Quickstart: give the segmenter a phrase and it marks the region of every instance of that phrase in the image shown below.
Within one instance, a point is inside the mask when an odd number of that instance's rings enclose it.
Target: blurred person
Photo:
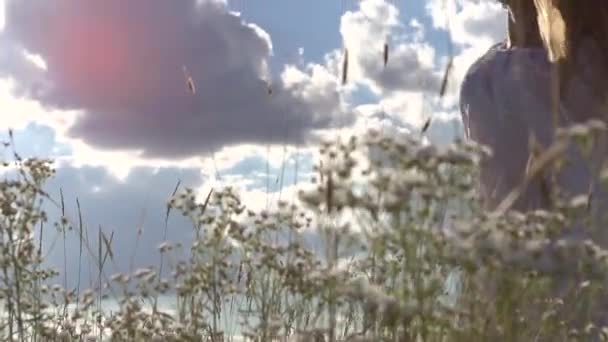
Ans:
[[[544,49],[538,25],[536,10],[532,0],[500,0],[508,10],[507,40],[493,46],[470,67],[461,86],[460,105],[466,138],[491,148],[492,155],[481,162],[480,196],[488,211],[495,209],[505,196],[523,180],[527,166],[531,159],[530,141],[531,137],[543,145],[548,145],[552,136],[552,129],[546,124],[551,117],[550,102],[550,85],[551,66]],[[542,208],[547,206],[548,199],[543,196],[539,182],[533,182],[514,204],[513,209],[521,210]]]
[[[594,119],[605,123],[607,114],[608,50],[608,0],[499,0],[508,11],[507,40],[493,46],[470,67],[461,85],[460,106],[466,138],[489,147],[493,154],[482,160],[479,189],[482,202],[487,210],[496,210],[510,193],[523,182],[536,159],[553,143],[557,128],[567,127]],[[589,155],[585,155],[573,140],[567,146],[563,156],[566,163],[559,169],[549,168],[531,180],[517,199],[508,209],[523,212],[538,209],[552,209],[557,189],[565,199],[579,195],[588,195],[590,199],[589,210],[592,221],[577,220],[573,226],[564,231],[563,237],[575,239],[591,239],[606,249],[608,242],[604,216],[607,212],[608,194],[600,185],[599,176],[607,152],[605,135],[601,134],[594,139]],[[569,286],[581,279],[562,277],[556,283],[557,296],[561,296]],[[596,323],[608,323],[608,305],[603,305],[594,319]]]
[[[508,40],[490,48],[468,71],[461,86],[460,103],[466,138],[491,148],[492,154],[481,162],[480,195],[487,210],[495,210],[507,196],[522,183],[535,160],[552,144],[557,128],[567,127],[594,119],[605,122],[606,108],[604,79],[608,81],[602,45],[606,35],[590,33],[594,24],[582,19],[581,15],[593,11],[587,6],[595,1],[539,0],[500,0],[509,9]],[[606,153],[604,137],[599,136],[592,148],[591,158],[585,157],[576,144],[571,142],[562,156],[565,162],[559,170],[549,169],[532,179],[509,209],[524,211],[552,208],[554,196],[559,189],[562,199],[588,194],[592,200],[590,206],[595,218],[603,210],[601,205],[607,203],[606,191],[598,186],[599,174]],[[577,225],[568,231],[578,238],[589,238],[589,230]],[[594,239],[604,245],[608,243],[605,232],[596,232]],[[565,4],[563,9],[557,8],[558,4]],[[608,2],[602,2],[602,9]]]

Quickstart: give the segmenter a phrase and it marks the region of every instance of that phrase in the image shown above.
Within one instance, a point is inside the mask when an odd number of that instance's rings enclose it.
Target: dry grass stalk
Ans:
[[[384,43],[383,54],[383,59],[384,67],[386,67],[388,62],[389,56],[389,46],[388,42],[386,42]]]
[[[343,57],[342,72],[342,85],[344,85],[347,83],[348,79],[349,58],[349,52],[347,48],[345,48]]]
[[[196,94],[196,88],[193,79],[189,73],[186,67],[187,66],[183,66],[183,71],[186,82],[187,91],[193,95]]]

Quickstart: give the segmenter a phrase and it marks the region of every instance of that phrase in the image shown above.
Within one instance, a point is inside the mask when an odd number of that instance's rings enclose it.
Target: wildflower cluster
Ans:
[[[104,275],[105,259],[113,259],[112,240],[100,231],[97,258],[99,287],[81,292],[50,284],[58,273],[45,269],[35,229],[47,220],[39,201],[53,201],[41,190],[45,180],[53,174],[48,162],[18,159],[5,165],[16,176],[0,183],[0,296],[7,314],[0,316],[0,337],[7,341],[18,335],[20,340],[221,341],[237,336],[253,341],[371,341],[420,340],[424,341],[533,340],[553,341],[601,339],[606,334],[604,304],[608,254],[597,234],[572,234],[567,229],[578,232],[592,199],[584,195],[568,198],[556,192],[552,208],[521,213],[512,210],[485,212],[476,188],[480,161],[491,152],[479,145],[458,141],[442,149],[410,138],[393,139],[372,130],[365,135],[322,144],[314,181],[299,192],[298,200],[279,202],[274,210],[249,211],[233,188],[216,189],[201,196],[191,189],[176,194],[168,201],[168,211],[178,211],[192,222],[192,244],[185,246],[167,241],[157,247],[164,260],[127,274]],[[570,139],[585,152],[594,134],[605,131],[596,123],[560,132],[560,139]],[[79,234],[87,251],[93,251],[81,225],[72,225],[65,216],[57,225],[60,234]],[[101,309],[101,302],[109,297],[118,300],[118,311],[109,313]],[[159,297],[175,297],[175,311],[160,309]]]

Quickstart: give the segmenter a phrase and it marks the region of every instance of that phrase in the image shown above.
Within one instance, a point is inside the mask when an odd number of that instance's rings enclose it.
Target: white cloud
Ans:
[[[5,130],[10,128],[15,129],[20,129],[25,127],[28,123],[33,122],[50,126],[60,132],[67,130],[78,116],[78,111],[63,111],[53,110],[44,107],[37,102],[13,95],[15,87],[15,81],[11,79],[0,79],[0,103],[2,107],[2,113],[0,116],[0,129]]]
[[[101,14],[93,5],[76,0],[56,0],[51,3],[44,1],[10,1],[7,10],[7,28],[0,36],[0,77],[12,77],[16,86],[15,93],[38,101],[48,108],[79,110],[83,112],[69,128],[68,134],[100,149],[138,151],[143,157],[180,160],[207,153],[210,149],[246,143],[307,143],[311,132],[333,126],[341,105],[341,98],[335,77],[319,66],[304,70],[302,77],[286,86],[280,76],[272,85],[273,95],[268,96],[266,83],[273,80],[268,70],[273,51],[270,34],[259,26],[227,12],[224,1],[204,1],[184,0],[169,4],[164,0],[134,1],[106,0]],[[185,90],[184,65],[196,85],[196,94],[190,94]],[[139,10],[144,5],[147,15],[129,19],[122,13]],[[278,134],[286,125],[290,135]],[[162,20],[163,25],[148,24]]]
[[[114,232],[113,247],[115,258],[109,265],[108,273],[128,272],[134,268],[157,265],[159,255],[156,247],[164,240],[164,217],[166,210],[166,204],[177,181],[181,180],[182,187],[198,187],[204,180],[196,169],[163,168],[159,169],[145,168],[134,169],[125,181],[116,179],[103,168],[97,167],[75,167],[70,164],[59,167],[56,174],[43,188],[57,204],[45,200],[43,206],[49,217],[49,223],[45,225],[42,244],[46,262],[51,266],[63,269],[63,249],[54,243],[60,234],[59,230],[53,229],[53,225],[61,216],[62,210],[59,205],[61,189],[67,218],[74,227],[78,227],[78,213],[76,199],[80,204],[83,224],[89,247],[96,246],[97,228],[102,229],[108,236]],[[169,220],[169,240],[177,242],[191,241],[192,225],[187,219],[176,213]],[[67,263],[67,270],[78,268],[79,229],[68,229],[66,241]],[[82,280],[87,288],[91,269],[85,266],[89,261],[90,254],[85,251],[82,261],[83,267]],[[76,283],[77,272],[67,272],[69,287]],[[140,229],[142,234],[137,234]]]
[[[506,38],[507,12],[497,1],[483,0],[428,0],[426,7],[435,27],[449,32],[457,50],[457,54],[454,58],[453,67],[448,90],[448,100],[450,104],[456,104],[458,100],[458,91],[463,78],[470,66],[493,45]]]
[[[77,167],[92,166],[105,168],[111,175],[120,179],[126,179],[133,168],[140,167],[158,168],[163,167],[200,168],[204,174],[213,176],[216,168],[225,169],[247,156],[254,154],[266,155],[266,146],[256,145],[255,139],[249,143],[210,148],[208,143],[193,144],[200,153],[188,153],[168,160],[165,155],[148,155],[145,150],[150,146],[144,143],[124,144],[103,148],[95,141],[74,133],[74,127],[83,122],[96,122],[103,115],[82,111],[64,111],[30,100],[22,90],[24,81],[31,81],[28,77],[0,78],[0,102],[6,115],[0,115],[0,128],[22,129],[32,122],[51,127],[56,133],[55,142],[70,145],[71,155],[57,159],[58,165],[71,165]],[[323,65],[313,64],[303,68],[286,67],[273,86],[275,93],[272,99],[267,98],[264,88],[258,87],[260,97],[251,93],[251,86],[243,99],[231,98],[226,101],[230,107],[237,103],[254,104],[241,106],[246,112],[245,116],[231,120],[225,126],[241,124],[242,129],[250,133],[256,126],[264,126],[259,131],[269,136],[270,153],[269,158],[271,165],[282,163],[284,145],[293,154],[292,138],[300,134],[306,125],[318,123],[323,127],[330,122],[330,117],[341,117],[340,123],[347,123],[349,119],[342,107],[338,77]],[[221,30],[221,41],[227,44],[229,49],[244,49],[255,55],[256,74],[268,79],[268,56],[272,55],[272,42],[269,34],[256,25],[242,21],[236,25],[233,18],[222,17],[208,25],[228,26],[227,30],[205,27],[205,34],[214,39]],[[198,118],[193,119],[199,123],[186,123],[178,128],[174,122],[183,120],[170,114],[162,120],[170,120],[165,124],[156,124],[163,129],[159,134],[145,133],[151,140],[168,140],[181,153],[190,147],[183,145],[197,141],[189,141],[188,134],[204,136],[206,132],[193,129],[202,124]],[[42,55],[21,48],[19,56],[26,62],[21,70],[29,74],[56,67],[57,60],[45,60]],[[106,117],[101,121],[112,124],[107,127],[108,132],[117,130],[126,123],[133,124],[136,115],[132,113],[123,113],[108,121]],[[19,16],[37,15],[29,7],[41,6],[44,10],[50,10],[42,3],[22,4],[14,3],[13,13]],[[279,109],[271,120],[275,127],[261,123],[255,108],[255,103],[261,104],[263,111]],[[232,53],[223,65],[249,64],[252,59],[245,56],[235,57],[239,53]],[[11,62],[16,55],[0,54],[0,63],[4,67],[12,66]],[[92,124],[88,126],[92,133],[102,131],[103,127]],[[197,88],[210,93],[209,85],[197,83]],[[124,139],[128,132],[121,131],[117,139]],[[206,11],[210,0],[200,2]],[[241,41],[237,42],[226,34],[238,36]],[[144,118],[147,123],[155,121],[153,117]],[[179,133],[171,133],[168,128],[179,129]],[[209,153],[215,150],[215,162]],[[65,7],[70,1],[65,0],[60,3]],[[210,68],[221,73],[221,67]],[[224,113],[219,106],[215,112]],[[235,89],[234,93],[241,94],[244,92]],[[131,139],[137,139],[138,134],[133,134]],[[197,40],[206,40],[200,37],[196,36]],[[221,4],[226,1],[214,1]],[[215,84],[218,89],[223,86]],[[142,127],[141,120],[137,125]],[[76,5],[79,10],[86,11]],[[152,143],[158,145],[158,141]]]
[[[457,114],[453,107],[457,101],[460,82],[469,65],[491,44],[500,39],[500,32],[504,32],[504,11],[495,3],[478,0],[465,1],[461,0],[451,1],[451,26],[458,49],[448,95],[443,103],[439,102],[436,95],[442,74],[441,64],[446,61],[437,58],[435,49],[425,38],[425,28],[415,18],[403,26],[397,10],[389,1],[375,0],[363,0],[359,9],[345,14],[341,21],[341,31],[350,53],[349,83],[344,87],[340,84],[341,49],[327,53],[324,64],[310,64],[303,67],[287,66],[277,78],[286,91],[314,106],[319,114],[338,109],[333,115],[344,115],[348,112],[357,114],[357,120],[350,128],[319,130],[317,136],[323,138],[359,134],[370,127],[383,128],[395,134],[405,134],[418,131],[431,113],[439,123],[431,128],[438,135],[451,135],[452,125]],[[156,169],[164,167],[197,168],[205,177],[213,178],[216,169],[227,170],[249,156],[261,156],[268,159],[275,176],[284,159],[284,146],[279,138],[290,132],[281,124],[275,126],[282,128],[272,132],[277,138],[268,147],[252,143],[227,146],[215,151],[215,162],[208,156],[193,156],[171,161],[158,157],[145,156],[142,149],[117,148],[103,151],[89,144],[86,140],[69,137],[68,130],[82,113],[72,112],[68,115],[58,111],[53,112],[35,103],[11,95],[14,80],[0,81],[0,100],[7,115],[0,116],[0,128],[22,128],[32,121],[53,127],[57,134],[57,141],[72,147],[72,156],[60,158],[59,164],[77,167],[94,166],[102,167],[115,178],[125,181],[136,166]],[[377,102],[349,109],[338,97],[355,89],[358,82],[366,85],[383,98]],[[231,175],[222,182],[232,181],[249,189],[246,195],[253,202],[258,203],[266,195],[264,190],[252,189],[253,181]],[[427,7],[436,27],[441,28],[445,13],[441,9],[442,0],[430,0]],[[244,23],[246,29],[254,32],[256,37],[272,53],[270,35],[257,26]],[[387,37],[390,38],[390,54],[388,67],[384,69],[382,62],[382,47]],[[314,158],[317,149],[301,147],[300,152]],[[293,156],[297,147],[287,145],[287,156]],[[262,75],[265,71],[265,58],[259,69]],[[30,54],[31,62],[36,62],[36,55]]]
[[[500,8],[488,2],[457,0],[461,7],[454,7],[452,25],[459,54],[456,58],[453,81],[446,102],[440,103],[436,97],[441,77],[441,65],[445,63],[425,36],[427,30],[415,19],[402,26],[396,8],[389,6],[395,1],[363,0],[360,10],[346,14],[342,20],[341,30],[351,54],[350,83],[343,87],[340,83],[341,50],[329,51],[323,64],[310,64],[303,67],[287,66],[277,78],[284,89],[317,109],[310,119],[329,111],[338,111],[337,115],[350,111],[357,113],[355,122],[348,128],[319,130],[319,138],[347,137],[360,134],[370,128],[383,129],[386,134],[394,136],[416,133],[432,112],[436,121],[428,132],[436,138],[448,136],[459,115],[454,109],[459,81],[470,64],[492,43],[500,39],[498,32],[504,29],[504,21],[496,18],[504,14]],[[55,129],[57,142],[69,145],[73,153],[58,160],[59,173],[50,186],[57,190],[60,185],[71,199],[78,195],[84,205],[87,224],[94,228],[100,223],[118,228],[123,236],[120,254],[129,260],[134,233],[134,225],[139,222],[141,209],[149,204],[146,226],[145,250],[139,250],[138,261],[148,261],[160,239],[158,222],[163,222],[164,203],[178,178],[188,178],[202,198],[212,188],[228,185],[237,186],[245,204],[255,210],[265,209],[268,201],[273,208],[278,198],[289,200],[296,198],[294,181],[301,185],[310,174],[310,166],[317,157],[317,148],[306,146],[298,147],[282,144],[281,138],[286,132],[280,116],[273,134],[277,136],[267,147],[254,142],[223,147],[215,151],[215,162],[208,156],[183,157],[180,161],[145,156],[141,148],[118,148],[102,151],[83,140],[68,136],[69,129],[82,113],[53,111],[38,104],[13,95],[14,80],[1,80],[0,85],[0,102],[3,112],[0,116],[0,128],[23,128],[33,121]],[[383,99],[348,109],[340,96],[356,89],[357,81],[368,87]],[[268,47],[268,54],[258,58],[259,76],[266,73],[266,57],[273,52],[269,35],[256,26],[244,25],[240,29],[252,31],[257,42]],[[443,15],[437,5],[442,1],[432,0],[429,8],[438,28]],[[387,69],[382,66],[382,49],[386,37],[390,37],[390,57]],[[172,231],[180,238],[187,237],[189,226],[182,221]],[[278,191],[277,179],[286,160],[285,180],[282,190]],[[255,160],[253,166],[242,163],[249,158],[258,158],[263,163],[268,162],[269,174],[265,174],[265,165]],[[44,65],[31,53],[29,67]],[[295,176],[295,154],[299,155],[299,177]],[[222,180],[214,179],[215,168],[219,169]],[[265,188],[267,179],[270,185],[268,194]]]
[[[360,2],[359,9],[347,13],[342,17],[340,31],[349,53],[348,86],[343,89],[346,93],[357,90],[357,84],[363,84],[380,98],[373,108],[375,113],[369,117],[363,116],[350,131],[357,132],[368,127],[376,125],[380,127],[398,125],[397,130],[411,130],[420,128],[431,114],[428,109],[430,100],[437,95],[441,84],[442,70],[437,64],[436,50],[425,37],[425,29],[417,19],[410,19],[406,26],[400,23],[404,20],[392,1],[374,0],[365,0]],[[338,75],[341,71],[343,58],[342,51],[333,51],[327,55],[327,68]],[[384,66],[383,53],[385,43],[388,44],[388,64]],[[365,110],[361,106],[358,110]]]
[[[437,28],[451,31],[453,42],[463,45],[477,45],[492,44],[496,41],[504,38],[507,19],[506,11],[497,1],[485,0],[429,0],[425,6],[431,17],[434,27]]]
[[[439,76],[434,69],[435,50],[430,44],[421,40],[424,31],[417,27],[416,22],[412,22],[408,27],[414,34],[404,34],[406,27],[399,23],[402,19],[397,8],[390,2],[379,0],[365,0],[360,3],[360,8],[356,11],[348,12],[342,17],[340,29],[345,46],[348,50],[349,58],[348,78],[350,82],[361,82],[367,84],[375,93],[383,95],[391,92],[408,91],[428,91],[432,89],[438,89]],[[342,52],[332,54],[334,67],[341,71]],[[388,44],[389,52],[388,65],[384,66],[383,56],[385,44]]]
[[[408,123],[415,127],[421,127],[431,114],[427,109],[425,94],[420,92],[401,92],[399,93],[382,99],[380,103],[385,111],[399,119],[400,121]]]

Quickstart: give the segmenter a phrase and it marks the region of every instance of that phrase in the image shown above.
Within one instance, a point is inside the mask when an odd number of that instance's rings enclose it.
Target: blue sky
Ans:
[[[159,0],[110,0],[97,4],[73,0],[0,0],[5,12],[5,24],[0,36],[0,130],[14,129],[16,150],[24,156],[52,157],[58,174],[47,186],[49,192],[57,197],[60,187],[73,203],[77,197],[83,205],[87,229],[114,230],[127,254],[136,226],[143,221],[145,236],[136,259],[143,263],[156,253],[156,247],[162,240],[163,206],[178,179],[203,194],[213,187],[231,184],[239,188],[247,206],[262,210],[267,204],[267,184],[272,197],[293,196],[296,186],[310,179],[318,139],[343,134],[360,134],[363,130],[383,124],[394,134],[416,133],[430,115],[434,121],[426,139],[443,145],[459,134],[458,87],[468,67],[492,44],[504,38],[505,12],[494,0],[236,0],[228,2],[217,0],[185,0],[170,2]],[[437,90],[448,58],[446,20],[449,16],[456,63],[445,99],[438,99]],[[343,41],[350,51],[349,84],[340,85]],[[195,97],[187,93],[181,66],[186,66],[197,87]],[[176,220],[171,230],[177,240],[187,236],[187,222]],[[387,68],[382,67],[382,46],[388,37],[391,52]],[[266,96],[265,81],[272,85],[273,96]],[[240,18],[229,11],[241,12]],[[74,215],[74,205],[67,212]]]
[[[299,1],[264,0],[237,0],[231,2],[235,10],[242,11],[243,17],[247,20],[258,24],[273,33],[273,42],[277,50],[276,56],[277,68],[281,67],[282,63],[295,63],[298,59],[298,49],[305,47],[305,61],[310,62],[321,63],[325,54],[332,49],[341,48],[341,36],[339,31],[340,17],[348,11],[357,11],[357,0],[341,0],[331,1],[321,0]],[[418,20],[423,26],[428,27],[427,36],[429,40],[433,42],[440,55],[446,52],[445,46],[440,43],[447,38],[446,32],[432,28],[432,18],[426,13],[423,1],[398,1],[388,1],[399,9],[402,22],[408,22],[413,19]]]

